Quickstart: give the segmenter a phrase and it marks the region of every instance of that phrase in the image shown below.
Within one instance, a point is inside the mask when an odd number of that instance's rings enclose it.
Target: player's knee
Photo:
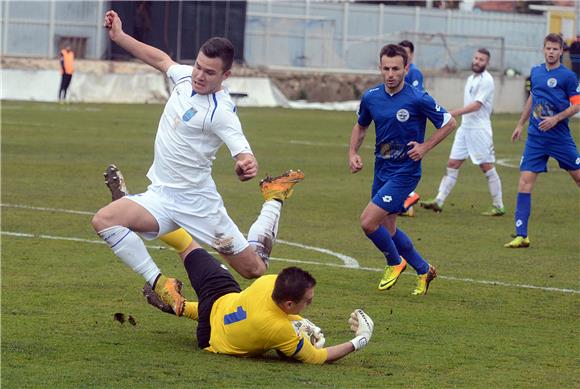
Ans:
[[[360,225],[364,233],[368,235],[369,234],[375,231],[378,227],[378,225],[371,219],[367,217],[366,218],[364,214],[360,216]]]
[[[91,223],[95,231],[98,232],[110,227],[114,225],[113,222],[113,215],[105,208],[100,209],[92,218]]]

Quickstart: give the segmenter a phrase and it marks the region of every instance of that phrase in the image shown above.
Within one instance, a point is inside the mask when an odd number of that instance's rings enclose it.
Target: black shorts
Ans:
[[[198,297],[198,317],[197,338],[199,347],[203,349],[209,346],[211,333],[210,316],[213,304],[218,298],[226,294],[234,292],[237,293],[241,292],[240,286],[226,267],[204,249],[200,248],[191,252],[186,258],[184,262],[191,284],[195,291]]]

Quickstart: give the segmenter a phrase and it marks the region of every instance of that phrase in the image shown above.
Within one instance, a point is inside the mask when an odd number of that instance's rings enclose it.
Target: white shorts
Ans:
[[[491,129],[473,128],[465,128],[461,125],[456,133],[452,148],[450,154],[450,159],[459,160],[465,160],[468,156],[474,164],[479,165],[483,163],[495,163],[495,154]]]
[[[228,215],[214,182],[210,180],[210,184],[200,188],[184,190],[150,185],[145,193],[125,196],[126,198],[139,204],[153,215],[159,226],[159,231],[139,234],[145,239],[151,240],[182,227],[198,242],[208,244],[224,255],[236,255],[250,245],[233,221]]]

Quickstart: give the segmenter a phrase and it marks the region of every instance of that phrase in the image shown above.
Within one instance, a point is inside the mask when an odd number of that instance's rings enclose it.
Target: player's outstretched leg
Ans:
[[[437,277],[437,273],[436,268],[429,264],[429,270],[427,273],[423,274],[417,276],[417,284],[415,290],[411,293],[414,295],[426,295],[428,291],[429,286],[432,280]]]
[[[109,189],[112,197],[112,201],[117,200],[129,194],[125,180],[123,175],[119,168],[114,164],[110,164],[104,173],[105,183]],[[158,238],[175,249],[179,253],[184,252],[190,245],[193,241],[193,238],[184,229],[180,228]]]
[[[106,170],[103,174],[105,179],[105,184],[109,189],[111,193],[112,197],[112,201],[117,200],[129,194],[126,185],[124,178],[121,172],[114,164],[110,164]]]
[[[278,228],[282,205],[284,201],[292,195],[294,186],[304,179],[304,173],[299,170],[290,170],[277,177],[266,176],[259,184],[261,192],[265,201],[262,207],[260,214],[257,219],[250,228],[248,235],[248,242],[253,246],[256,253],[268,268],[270,254],[277,235]]]

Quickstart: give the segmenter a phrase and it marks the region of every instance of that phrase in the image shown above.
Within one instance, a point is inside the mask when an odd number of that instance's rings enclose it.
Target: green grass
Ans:
[[[369,197],[373,163],[371,147],[361,149],[367,167],[356,176],[348,172],[347,145],[355,118],[354,113],[241,108],[240,117],[260,164],[261,174],[278,174],[287,168],[302,168],[307,178],[285,206],[279,233],[280,240],[326,249],[355,258],[367,270],[337,267],[342,262],[332,255],[281,243],[275,246],[270,272],[277,272],[294,260],[316,262],[301,265],[318,279],[314,303],[304,314],[324,329],[329,345],[351,339],[346,321],[353,308],[363,307],[375,321],[375,332],[368,347],[330,366],[311,366],[280,361],[272,352],[259,359],[243,359],[211,354],[196,348],[194,323],[159,313],[145,304],[140,291],[143,280],[119,261],[105,245],[45,238],[40,235],[98,241],[90,225],[90,215],[9,206],[14,205],[94,212],[110,199],[100,174],[111,161],[121,167],[133,193],[146,190],[145,174],[150,164],[161,105],[64,105],[16,102],[2,102],[2,386],[7,387],[247,387],[254,386],[299,387],[479,387],[565,388],[580,387],[578,321],[579,304],[580,194],[568,175],[551,163],[552,172],[541,176],[533,193],[533,211],[530,223],[531,249],[509,250],[502,247],[513,231],[513,215],[519,170],[499,165],[508,215],[497,219],[478,216],[491,204],[486,182],[479,169],[467,161],[441,215],[418,209],[418,217],[400,219],[399,226],[411,236],[420,252],[438,267],[441,277],[434,281],[427,297],[410,297],[415,279],[407,272],[391,292],[376,291],[384,260],[360,230],[357,220]],[[261,203],[256,180],[241,184],[234,176],[228,151],[222,148],[214,167],[214,177],[230,215],[245,233],[255,218]],[[424,197],[434,196],[445,167],[452,136],[425,157],[419,192]],[[494,115],[495,144],[498,158],[517,165],[524,143],[512,144],[508,140],[517,119],[516,115]],[[152,254],[165,273],[188,279],[173,251],[151,249]],[[116,311],[134,316],[138,325],[120,324],[112,319]],[[524,288],[519,285],[572,290],[576,292]],[[579,140],[580,128],[575,121],[573,135]],[[10,235],[6,232],[32,234],[33,238]],[[364,146],[372,145],[375,137],[370,134]],[[185,295],[195,297],[190,287]]]

